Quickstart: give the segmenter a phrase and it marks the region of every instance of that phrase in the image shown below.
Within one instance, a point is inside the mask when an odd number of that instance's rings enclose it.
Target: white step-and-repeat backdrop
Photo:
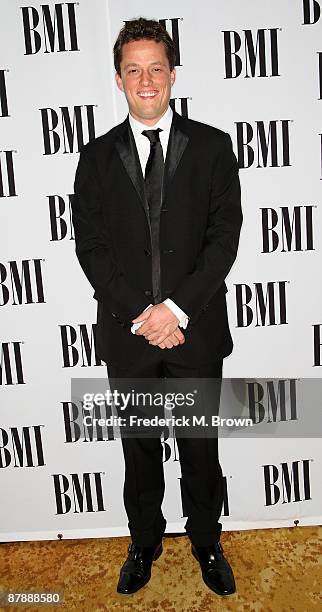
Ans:
[[[161,20],[175,40],[177,52],[177,80],[172,93],[172,103],[178,112],[230,132],[239,163],[242,188],[244,220],[238,257],[227,280],[229,316],[235,349],[225,361],[224,376],[232,378],[231,397],[245,416],[251,412],[247,390],[254,379],[262,379],[263,399],[256,407],[257,432],[264,423],[272,435],[220,439],[220,453],[227,488],[222,520],[225,530],[316,524],[321,520],[322,495],[320,482],[322,452],[317,428],[315,438],[300,434],[307,407],[305,400],[295,401],[294,394],[301,380],[322,376],[321,203],[322,100],[322,2],[310,0],[243,0],[157,1],[145,0],[81,0],[74,2],[2,0],[0,10],[0,378],[1,408],[0,441],[1,516],[0,541],[128,535],[122,496],[124,467],[120,441],[110,429],[80,430],[81,405],[71,402],[71,378],[106,378],[106,366],[95,359],[93,333],[97,313],[93,292],[76,259],[70,209],[78,152],[83,143],[105,132],[124,119],[127,109],[122,94],[115,86],[111,46],[124,21],[141,15]],[[171,438],[164,440],[164,466],[167,484],[164,509],[169,531],[182,531],[185,520],[180,495],[180,467],[175,443]],[[299,422],[296,438],[289,436],[287,426]]]

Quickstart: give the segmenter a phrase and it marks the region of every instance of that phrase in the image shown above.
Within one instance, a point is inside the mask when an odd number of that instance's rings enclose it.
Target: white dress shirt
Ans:
[[[159,128],[162,130],[159,135],[163,153],[164,161],[166,158],[167,149],[173,113],[171,107],[169,106],[166,112],[157,123],[152,126],[148,126],[138,121],[129,113],[129,121],[134,137],[143,174],[144,177],[146,164],[150,153],[150,143],[147,137],[142,134],[142,130]],[[179,320],[179,326],[184,329],[187,327],[189,319],[185,312],[180,309],[170,298],[166,298],[163,302],[175,315]],[[132,324],[131,331],[133,334],[142,324],[142,322]],[[152,305],[151,303],[147,308]]]

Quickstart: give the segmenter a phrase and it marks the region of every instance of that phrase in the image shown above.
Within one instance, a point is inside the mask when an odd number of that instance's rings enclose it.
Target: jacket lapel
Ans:
[[[189,141],[188,135],[181,129],[183,121],[182,117],[174,111],[172,123],[169,138],[165,163],[163,187],[162,202],[165,200],[172,180],[179,164],[183,153]]]
[[[121,126],[121,130],[115,141],[115,146],[121,159],[125,169],[129,176],[135,188],[141,203],[147,215],[149,215],[148,205],[145,194],[144,179],[134,137],[127,117]],[[165,200],[172,180],[179,164],[183,153],[188,143],[189,138],[182,128],[183,119],[178,113],[174,112],[170,132],[165,162],[163,188],[162,191],[162,203]]]
[[[127,117],[123,124],[124,128],[115,140],[115,145],[125,169],[129,176],[135,188],[140,199],[140,201],[146,213],[148,214],[148,206],[145,194],[144,180],[140,162],[133,134]]]

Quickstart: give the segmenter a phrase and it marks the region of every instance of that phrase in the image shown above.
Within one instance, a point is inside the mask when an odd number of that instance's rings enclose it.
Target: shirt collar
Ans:
[[[166,132],[170,133],[171,124],[173,115],[173,111],[169,105],[168,108],[164,115],[160,119],[157,123],[152,126],[148,126],[142,123],[137,120],[129,113],[129,122],[134,135],[136,136],[141,135],[143,130],[151,129],[155,129],[159,128]]]

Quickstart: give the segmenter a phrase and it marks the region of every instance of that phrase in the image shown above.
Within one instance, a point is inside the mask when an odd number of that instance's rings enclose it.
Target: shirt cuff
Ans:
[[[179,326],[183,328],[184,330],[188,326],[189,318],[184,311],[179,308],[170,298],[166,298],[163,303],[168,307],[179,320]]]
[[[131,331],[134,335],[136,331],[142,325],[144,321],[140,321],[142,322],[133,323],[131,327]],[[144,310],[144,311],[148,309],[149,307],[153,306],[153,304],[149,304]]]

